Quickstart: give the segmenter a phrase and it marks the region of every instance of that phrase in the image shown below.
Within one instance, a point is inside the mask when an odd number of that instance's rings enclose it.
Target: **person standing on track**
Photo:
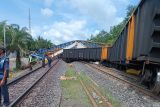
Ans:
[[[1,101],[1,93],[2,95],[4,100],[3,101],[3,106],[1,107],[9,107],[9,94],[7,84],[7,79],[9,75],[9,57],[8,59],[5,55],[5,49],[4,48],[0,48],[0,103]]]
[[[32,69],[32,57],[30,53],[29,58],[29,67],[31,71]]]
[[[52,60],[50,56],[48,54],[46,57],[48,61],[48,66],[51,67],[51,64]]]
[[[45,68],[45,56],[46,56],[45,54],[42,58],[42,67]]]

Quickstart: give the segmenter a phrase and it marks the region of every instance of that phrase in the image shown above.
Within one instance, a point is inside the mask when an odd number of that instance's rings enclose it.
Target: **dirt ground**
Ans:
[[[10,58],[10,70],[13,71],[16,67],[16,58]],[[22,67],[23,66],[28,65],[28,58],[21,58]]]

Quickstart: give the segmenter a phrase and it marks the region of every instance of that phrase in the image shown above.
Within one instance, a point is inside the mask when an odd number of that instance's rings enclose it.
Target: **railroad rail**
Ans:
[[[105,69],[109,69],[111,73],[114,71],[114,73],[117,73],[117,75],[121,75],[122,76],[130,79],[137,82],[138,81],[140,81],[140,78],[132,75],[130,75],[122,71],[119,71],[114,68],[109,68],[105,66],[100,65],[100,67],[101,67]]]
[[[106,71],[107,70],[101,67],[96,66],[92,66],[94,65],[87,63],[83,63],[86,64],[92,69],[96,69],[101,72],[110,76],[118,80],[119,80],[124,83],[130,85],[128,86],[132,87],[146,95],[149,96],[154,99],[158,101],[160,101],[160,97],[152,93],[153,92],[141,86],[135,84],[127,80],[126,80],[123,78],[113,73]]]
[[[32,70],[29,72],[17,77],[7,82],[7,85],[10,86],[14,84],[24,78],[28,76],[38,70],[42,68],[42,66],[41,66],[37,68],[36,68],[33,70]],[[46,63],[45,65],[47,65]],[[54,61],[54,60],[53,59],[53,61]]]
[[[43,73],[43,75],[39,77],[34,83],[32,83],[32,85],[26,89],[19,97],[15,99],[11,104],[9,105],[10,107],[14,107],[18,104],[23,100],[23,98],[30,93],[29,93],[37,83],[39,83],[42,79],[59,62],[59,60],[56,61],[56,63],[53,64],[45,73]],[[19,79],[16,79],[16,80],[10,83],[10,86],[11,84],[15,83],[24,77],[25,77],[30,74],[27,74],[24,76],[19,78]],[[41,67],[40,67],[41,68]],[[39,69],[39,68],[38,68]],[[30,73],[31,74],[31,73]]]
[[[84,79],[80,77],[78,73],[78,72],[75,73],[78,75],[78,76],[81,84],[87,95],[93,106],[94,107],[99,107],[99,105],[95,98],[94,97],[92,93],[95,92],[93,93],[97,93],[96,94],[100,99],[101,100],[104,107],[112,107],[111,103],[109,102],[108,101],[102,94],[95,86],[93,83],[89,83],[89,84],[90,85],[86,84],[87,83],[82,80]],[[76,69],[74,65],[74,67],[75,71],[78,71]]]
[[[14,84],[24,78],[38,70],[42,68],[43,67],[39,67],[25,74],[15,78],[15,79],[12,80],[6,83],[8,84],[6,85],[11,86],[13,84]]]
[[[91,92],[80,78],[80,82],[85,91],[91,102],[93,106],[94,107],[98,107],[98,105],[95,100],[91,94]]]
[[[99,107],[98,104],[98,103],[93,96],[92,92],[93,94],[93,92],[96,93],[97,97],[98,95],[100,99],[101,100],[104,107],[112,107],[112,106],[108,101],[99,91],[100,90],[96,90],[98,89],[94,86],[95,85],[91,83],[88,87],[85,83],[85,81],[84,83],[82,79],[80,79],[80,82],[85,91],[91,102],[93,106],[94,107]]]
[[[98,66],[102,68],[110,70],[108,72],[118,75],[120,75],[126,78],[135,82],[141,81],[140,80],[140,78],[132,75],[130,75],[122,71],[119,71],[114,68],[109,68],[105,66],[101,65],[98,65]],[[86,62],[82,61],[82,63],[89,64]],[[97,66],[96,64],[90,63],[94,65],[92,66]]]

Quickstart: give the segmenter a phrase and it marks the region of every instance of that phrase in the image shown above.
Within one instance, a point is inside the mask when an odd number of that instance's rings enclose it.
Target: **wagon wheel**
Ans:
[[[151,75],[151,70],[149,69],[145,69],[145,71],[141,78],[141,83],[145,85],[147,85],[148,84],[152,74]]]
[[[149,84],[150,88],[152,92],[158,95],[159,93],[160,95],[160,68],[156,68],[153,74],[151,82]]]

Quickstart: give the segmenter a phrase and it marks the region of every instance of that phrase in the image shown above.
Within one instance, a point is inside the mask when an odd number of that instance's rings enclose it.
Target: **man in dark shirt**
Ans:
[[[43,56],[42,57],[42,67],[46,68],[45,67],[45,61],[46,55],[45,55]]]
[[[29,67],[31,71],[32,69],[32,57],[33,56],[29,55]]]
[[[8,59],[5,55],[5,49],[4,48],[0,48],[0,88],[1,86],[0,91],[0,103],[1,101],[1,93],[3,96],[3,100],[4,98],[3,103],[3,107],[8,107],[9,105],[9,94],[7,84],[7,80],[9,73],[9,57]]]
[[[51,67],[52,60],[50,56],[48,54],[46,57],[48,61],[48,67]]]

